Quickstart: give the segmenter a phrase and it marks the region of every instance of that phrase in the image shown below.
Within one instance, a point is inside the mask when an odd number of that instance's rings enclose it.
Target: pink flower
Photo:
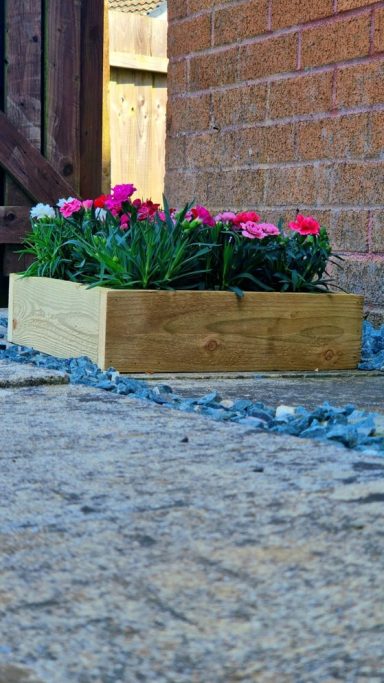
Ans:
[[[260,227],[264,224],[259,224],[252,221],[248,221],[240,223],[240,228],[242,232],[242,235],[251,239],[261,239],[267,236],[267,233]]]
[[[234,222],[236,218],[236,214],[232,212],[228,211],[224,211],[224,212],[217,214],[213,219],[217,222],[228,223],[232,223]]]
[[[125,230],[129,228],[130,222],[130,215],[126,214],[122,214],[120,218],[120,228],[123,230]]]
[[[258,223],[257,226],[264,232],[266,236],[269,235],[279,235],[280,233],[279,229],[274,224],[264,223]]]
[[[82,203],[83,208],[87,211],[91,210],[93,205],[93,200],[89,199],[85,200]]]
[[[82,208],[82,203],[80,200],[76,199],[72,199],[69,201],[64,203],[60,208],[60,212],[65,218],[69,218],[70,217],[75,213],[81,210]]]
[[[288,223],[288,227],[302,235],[315,235],[319,234],[320,230],[320,224],[311,216],[305,216],[298,214],[296,218],[296,221]]]
[[[256,223],[260,220],[260,216],[255,212],[249,211],[251,212],[244,212],[238,213],[235,217],[233,221],[235,225],[239,225],[242,223],[251,222]]]
[[[131,196],[136,191],[136,187],[132,184],[120,184],[122,185],[117,185],[112,188],[111,192],[115,200],[121,203],[122,202],[129,201]]]
[[[166,221],[166,215],[164,211],[161,210],[157,212],[157,214],[160,220],[164,222]]]
[[[202,224],[211,227],[215,227],[215,220],[207,209],[202,206],[198,205],[190,210],[193,218],[201,220]]]
[[[143,202],[138,210],[137,217],[139,221],[149,220],[154,217],[158,210],[160,205],[154,203],[150,200],[145,201],[147,202]]]

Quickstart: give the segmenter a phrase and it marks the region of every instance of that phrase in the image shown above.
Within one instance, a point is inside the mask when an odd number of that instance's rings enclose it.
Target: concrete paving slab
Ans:
[[[382,681],[383,605],[382,505],[384,498],[384,459],[351,452],[326,444],[253,432],[241,425],[215,423],[201,416],[182,413],[144,402],[72,385],[0,390],[2,492],[0,498],[0,645],[3,679],[5,667],[19,675],[14,683],[78,683],[302,683]]]
[[[0,360],[0,388],[20,387],[41,385],[66,384],[69,380],[68,375],[64,372],[41,368],[30,365],[26,365],[5,360]]]

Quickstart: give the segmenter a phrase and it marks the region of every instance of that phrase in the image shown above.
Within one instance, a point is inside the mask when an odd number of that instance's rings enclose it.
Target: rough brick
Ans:
[[[254,123],[265,119],[266,112],[267,90],[267,86],[262,84],[253,86],[243,86],[223,92],[213,94],[213,102],[214,124],[219,127],[231,125],[238,123]]]
[[[337,8],[339,12],[345,11],[357,8],[368,6],[377,2],[377,0],[337,0]]]
[[[237,1],[235,0],[184,0],[186,6],[188,2],[189,15],[206,10],[214,9],[215,5],[219,4],[224,5],[225,3],[232,4]]]
[[[211,16],[206,14],[175,24],[172,28],[168,42],[168,55],[171,57],[177,57],[185,54],[187,45],[195,52],[211,47]]]
[[[332,197],[333,201],[339,204],[362,205],[377,204],[381,204],[383,200],[384,170],[384,162],[369,163],[365,162],[355,163],[356,162],[336,164],[334,168],[334,184],[332,190]]]
[[[372,307],[378,306],[382,306],[384,299],[384,260],[370,256],[370,259],[361,257],[361,258],[346,257],[341,270],[338,270],[338,284],[346,291],[364,295],[366,304]]]
[[[176,19],[184,18],[188,14],[188,9],[186,0],[170,0],[168,3],[168,21],[172,21]]]
[[[227,171],[219,171],[210,174],[208,188],[210,205],[224,208],[237,207],[252,207],[260,205],[262,200],[264,184],[264,171],[252,169],[247,170]]]
[[[317,121],[297,123],[298,151],[298,158],[304,160],[355,158],[364,157],[368,142],[368,128],[369,114],[360,114],[359,115],[347,116]]]
[[[202,90],[222,85],[235,83],[237,79],[238,48],[231,48],[224,51],[197,57],[193,57],[190,62],[190,90]]]
[[[338,251],[364,252],[368,252],[368,230],[369,212],[361,210],[339,210],[337,211],[332,211],[329,227],[329,233],[333,248]]]
[[[176,62],[170,59],[168,67],[168,94],[170,95],[177,94],[182,92],[186,92],[187,88],[187,62],[188,61],[184,60]]]
[[[273,0],[272,5],[272,29],[274,30],[292,26],[328,16],[333,15],[333,0],[314,0],[310,2],[305,2],[302,0],[290,0],[288,3],[287,0]]]
[[[298,209],[303,204],[321,205],[328,202],[329,198],[331,182],[331,168],[327,167],[310,165],[309,166],[281,167],[273,168],[266,171],[267,178],[265,204],[271,206],[297,205]]]
[[[272,119],[329,111],[332,105],[332,75],[329,71],[325,73],[313,74],[302,76],[297,76],[287,79],[270,83],[269,111],[269,118]]]
[[[227,165],[240,166],[254,166],[258,164],[292,161],[295,155],[294,142],[294,129],[293,125],[258,127],[220,133],[211,133],[191,138],[187,144],[187,162],[190,167],[204,168]]]
[[[199,130],[204,130],[209,127],[210,117],[210,95],[199,97],[169,98],[167,108],[167,131],[169,135],[173,135],[184,132]]]
[[[296,67],[297,56],[298,34],[293,33],[274,38],[267,38],[256,43],[244,46],[240,48],[239,70],[241,80],[251,79],[255,79],[279,73],[294,71]]]
[[[375,104],[384,102],[384,61],[375,61],[375,62],[347,67],[338,70],[336,77],[336,89],[337,105],[343,107],[350,107]]]
[[[184,169],[186,165],[185,154],[186,143],[185,136],[181,136],[174,138],[167,136],[166,143],[166,168],[170,170],[179,169]]]
[[[207,203],[209,199],[208,190],[208,186],[209,174],[205,172],[199,173],[194,172],[185,171],[180,170],[167,171],[165,181],[165,193],[171,206],[182,207],[188,202],[194,199],[202,203]]]
[[[377,253],[384,254],[384,210],[372,211],[371,241],[370,244],[370,248],[372,252]]]
[[[305,30],[302,36],[302,66],[305,68],[312,66],[319,66],[331,63],[338,62],[364,56],[369,54],[370,44],[370,39],[369,35],[370,27],[370,13],[362,16],[353,17],[342,20],[336,20],[331,23],[327,23],[318,27]]]
[[[267,24],[269,0],[247,0],[241,4],[216,11],[214,17],[214,45],[221,45],[235,42],[254,37],[267,31]]]
[[[374,42],[373,46],[374,52],[384,52],[384,8],[379,8],[374,13]]]
[[[374,112],[370,114],[370,124],[369,147],[368,155],[371,157],[378,157],[383,159],[384,155],[384,112]]]

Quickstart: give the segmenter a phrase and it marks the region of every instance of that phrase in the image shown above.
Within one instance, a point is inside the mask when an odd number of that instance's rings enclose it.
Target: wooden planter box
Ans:
[[[267,293],[247,292],[242,300],[229,292],[115,290],[102,288],[90,289],[70,282],[44,278],[22,278],[11,274],[9,310],[9,340],[15,343],[28,346],[59,357],[88,356],[103,369],[112,366],[122,372],[268,371],[353,369],[357,366],[360,356],[363,297],[349,294]]]

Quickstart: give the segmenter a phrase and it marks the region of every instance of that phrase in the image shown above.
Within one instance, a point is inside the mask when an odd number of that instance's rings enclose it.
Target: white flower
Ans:
[[[57,205],[60,208],[65,204],[74,200],[74,198],[73,197],[69,197],[67,198],[62,198],[58,200]]]
[[[42,218],[55,218],[55,212],[53,208],[47,204],[39,203],[35,206],[30,209],[30,215],[32,219],[36,219],[38,220]]]
[[[107,211],[102,208],[96,208],[95,212],[95,216],[98,220],[102,221],[106,221]]]

